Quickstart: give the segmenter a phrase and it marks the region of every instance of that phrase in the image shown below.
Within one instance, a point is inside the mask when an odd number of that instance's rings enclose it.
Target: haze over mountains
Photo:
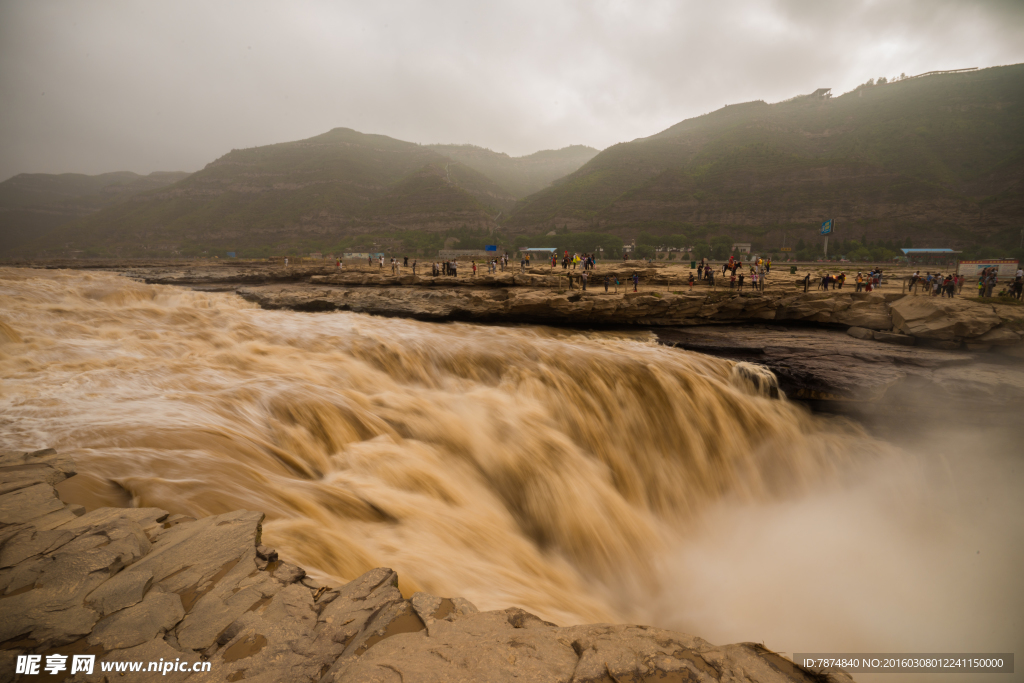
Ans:
[[[20,174],[0,184],[0,254],[6,253],[29,241],[45,237],[55,228],[107,206],[121,202],[132,196],[171,184],[189,176],[184,172],[155,172],[145,176],[129,172],[114,172],[92,176],[74,173],[58,174]]]
[[[847,236],[938,242],[935,246],[961,245],[1018,233],[1024,216],[1024,64],[965,73],[936,75],[884,84],[865,85],[840,97],[807,96],[776,104],[753,102],[726,107],[707,115],[685,121],[651,137],[613,146],[552,187],[530,197],[513,212],[508,229],[539,232],[548,227],[568,225],[570,230],[600,230],[626,235],[647,231],[661,234],[725,232],[735,237],[781,240],[784,230],[806,237],[821,220],[835,216]]]
[[[836,216],[842,237],[939,246],[1003,249],[1014,247],[1024,218],[1024,64],[964,73],[940,74],[883,84],[868,84],[837,98],[820,93],[775,104],[757,102],[735,105],[678,124],[658,134],[614,146],[600,153],[582,145],[515,158],[469,145],[421,145],[340,128],[307,140],[233,151],[187,177],[147,176],[155,186],[134,192],[138,179],[118,185],[89,180],[106,193],[104,203],[86,193],[45,194],[43,177],[20,175],[0,184],[0,247],[9,255],[79,251],[87,255],[180,255],[237,251],[239,256],[370,248],[428,254],[446,237],[458,236],[463,247],[485,242],[571,242],[567,232],[589,243],[613,245],[623,238],[682,246],[719,237],[754,241],[769,250],[784,240],[814,237],[819,221]]]
[[[77,220],[66,211],[57,214],[53,208],[72,202],[75,207],[100,206],[93,194],[99,187],[109,194],[110,186],[100,179],[135,175],[75,176],[77,183],[63,182],[64,176],[18,176],[0,184],[0,238],[10,254],[25,251],[174,255],[226,249],[252,255],[292,249],[299,243],[316,250],[321,242],[343,238],[356,248],[395,247],[397,239],[413,245],[418,240],[432,244],[439,232],[472,228],[484,234],[497,228],[496,219],[513,207],[517,199],[572,171],[598,153],[581,145],[514,158],[469,145],[421,145],[340,128],[310,139],[230,152],[194,174],[180,174],[141,197],[122,191],[120,203]],[[33,229],[17,207],[24,205],[53,218],[44,230]],[[60,194],[35,191],[46,183],[63,188]],[[486,169],[500,184],[476,169]]]

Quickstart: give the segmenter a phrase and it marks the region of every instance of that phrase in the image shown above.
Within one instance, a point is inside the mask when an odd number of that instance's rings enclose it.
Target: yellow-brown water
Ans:
[[[263,541],[322,580],[338,584],[376,566],[391,566],[402,576],[402,589],[465,596],[483,609],[519,605],[559,623],[618,620],[653,622],[715,639],[760,640],[786,632],[792,580],[823,550],[837,556],[838,582],[864,553],[834,542],[824,527],[818,540],[780,537],[780,529],[801,529],[794,519],[822,521],[846,505],[872,516],[880,505],[897,505],[924,495],[911,517],[930,505],[933,495],[894,490],[915,477],[914,462],[851,427],[814,417],[798,406],[765,397],[728,361],[659,346],[647,334],[573,333],[541,328],[430,324],[349,313],[309,314],[260,310],[235,296],[140,284],[111,274],[3,269],[0,273],[0,435],[6,448],[54,447],[75,457],[83,481],[116,504],[121,488],[134,504],[200,516],[246,507],[267,513]],[[821,614],[847,599],[823,589]],[[881,479],[871,462],[904,462]],[[755,576],[773,576],[777,586],[749,589]],[[812,644],[768,642],[781,650]]]

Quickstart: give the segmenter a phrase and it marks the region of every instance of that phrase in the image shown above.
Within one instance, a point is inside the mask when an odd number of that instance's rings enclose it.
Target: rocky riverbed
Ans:
[[[65,504],[54,487],[75,474],[75,463],[50,449],[33,452],[0,451],[0,599],[5,617],[0,623],[0,681],[12,681],[18,656],[39,654],[43,668],[52,654],[69,656],[56,676],[42,671],[43,680],[101,681],[120,680],[113,663],[142,662],[143,672],[130,675],[140,681],[425,681],[750,681],[754,683],[792,683],[825,679],[752,642],[716,647],[698,637],[644,626],[597,624],[560,628],[516,607],[482,613],[466,600],[419,593],[403,597],[394,571],[379,567],[342,586],[322,586],[261,542],[262,512],[238,511],[196,519],[153,508],[86,508]],[[72,655],[95,655],[92,671],[70,674]],[[172,671],[146,672],[150,663],[176,665]],[[829,680],[850,681],[848,676],[834,673]]]

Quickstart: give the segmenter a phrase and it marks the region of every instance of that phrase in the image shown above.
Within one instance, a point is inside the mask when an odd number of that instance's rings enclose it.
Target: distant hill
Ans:
[[[135,195],[172,184],[186,177],[188,172],[155,172],[145,176],[129,172],[115,172],[92,176],[81,174],[20,174],[0,183],[0,256],[29,241],[44,238],[57,227],[100,209],[126,200]]]
[[[395,248],[391,235],[413,232],[403,241],[415,243],[425,234],[460,229],[486,234],[495,228],[494,218],[512,206],[516,198],[486,176],[425,146],[339,128],[310,139],[232,151],[176,183],[132,198],[59,228],[43,242],[36,241],[25,247],[33,253],[50,252],[71,243],[88,254],[157,255],[183,255],[224,250],[253,256],[274,253],[282,249],[372,248],[380,243]]]
[[[915,246],[952,246],[985,242],[1017,246],[1024,218],[1024,64],[956,74],[940,74],[883,84],[866,84],[840,97],[810,95],[775,104],[752,102],[731,106],[678,124],[658,134],[608,148],[573,173],[517,205],[505,227],[519,234],[543,234],[555,228],[666,240],[673,235],[680,244],[718,234],[761,242],[766,249],[780,245],[786,233],[790,239],[816,237],[816,226],[826,218],[837,217],[838,237],[902,242],[911,237]]]
[[[581,145],[575,145],[556,150],[546,150],[522,157],[514,157],[472,145],[429,145],[431,149],[490,178],[516,198],[522,198],[546,188],[554,181],[575,171],[598,154],[599,150]]]

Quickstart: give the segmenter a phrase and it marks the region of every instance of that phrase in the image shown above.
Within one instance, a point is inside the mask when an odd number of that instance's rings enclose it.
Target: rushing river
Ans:
[[[751,367],[658,345],[648,333],[579,333],[540,328],[434,324],[349,313],[312,314],[261,310],[233,295],[145,285],[108,273],[0,269],[0,445],[9,448],[58,448],[79,463],[73,494],[94,504],[153,506],[198,517],[243,508],[265,511],[264,542],[320,579],[338,584],[378,565],[397,570],[403,591],[465,596],[484,609],[518,605],[560,624],[599,621],[638,621],[695,633],[715,642],[754,640],[783,651],[953,651],[1010,649],[1023,640],[1021,584],[1024,550],[1021,459],[990,433],[984,443],[928,429],[913,452],[872,438],[855,426],[814,416],[800,406],[769,397]]]

